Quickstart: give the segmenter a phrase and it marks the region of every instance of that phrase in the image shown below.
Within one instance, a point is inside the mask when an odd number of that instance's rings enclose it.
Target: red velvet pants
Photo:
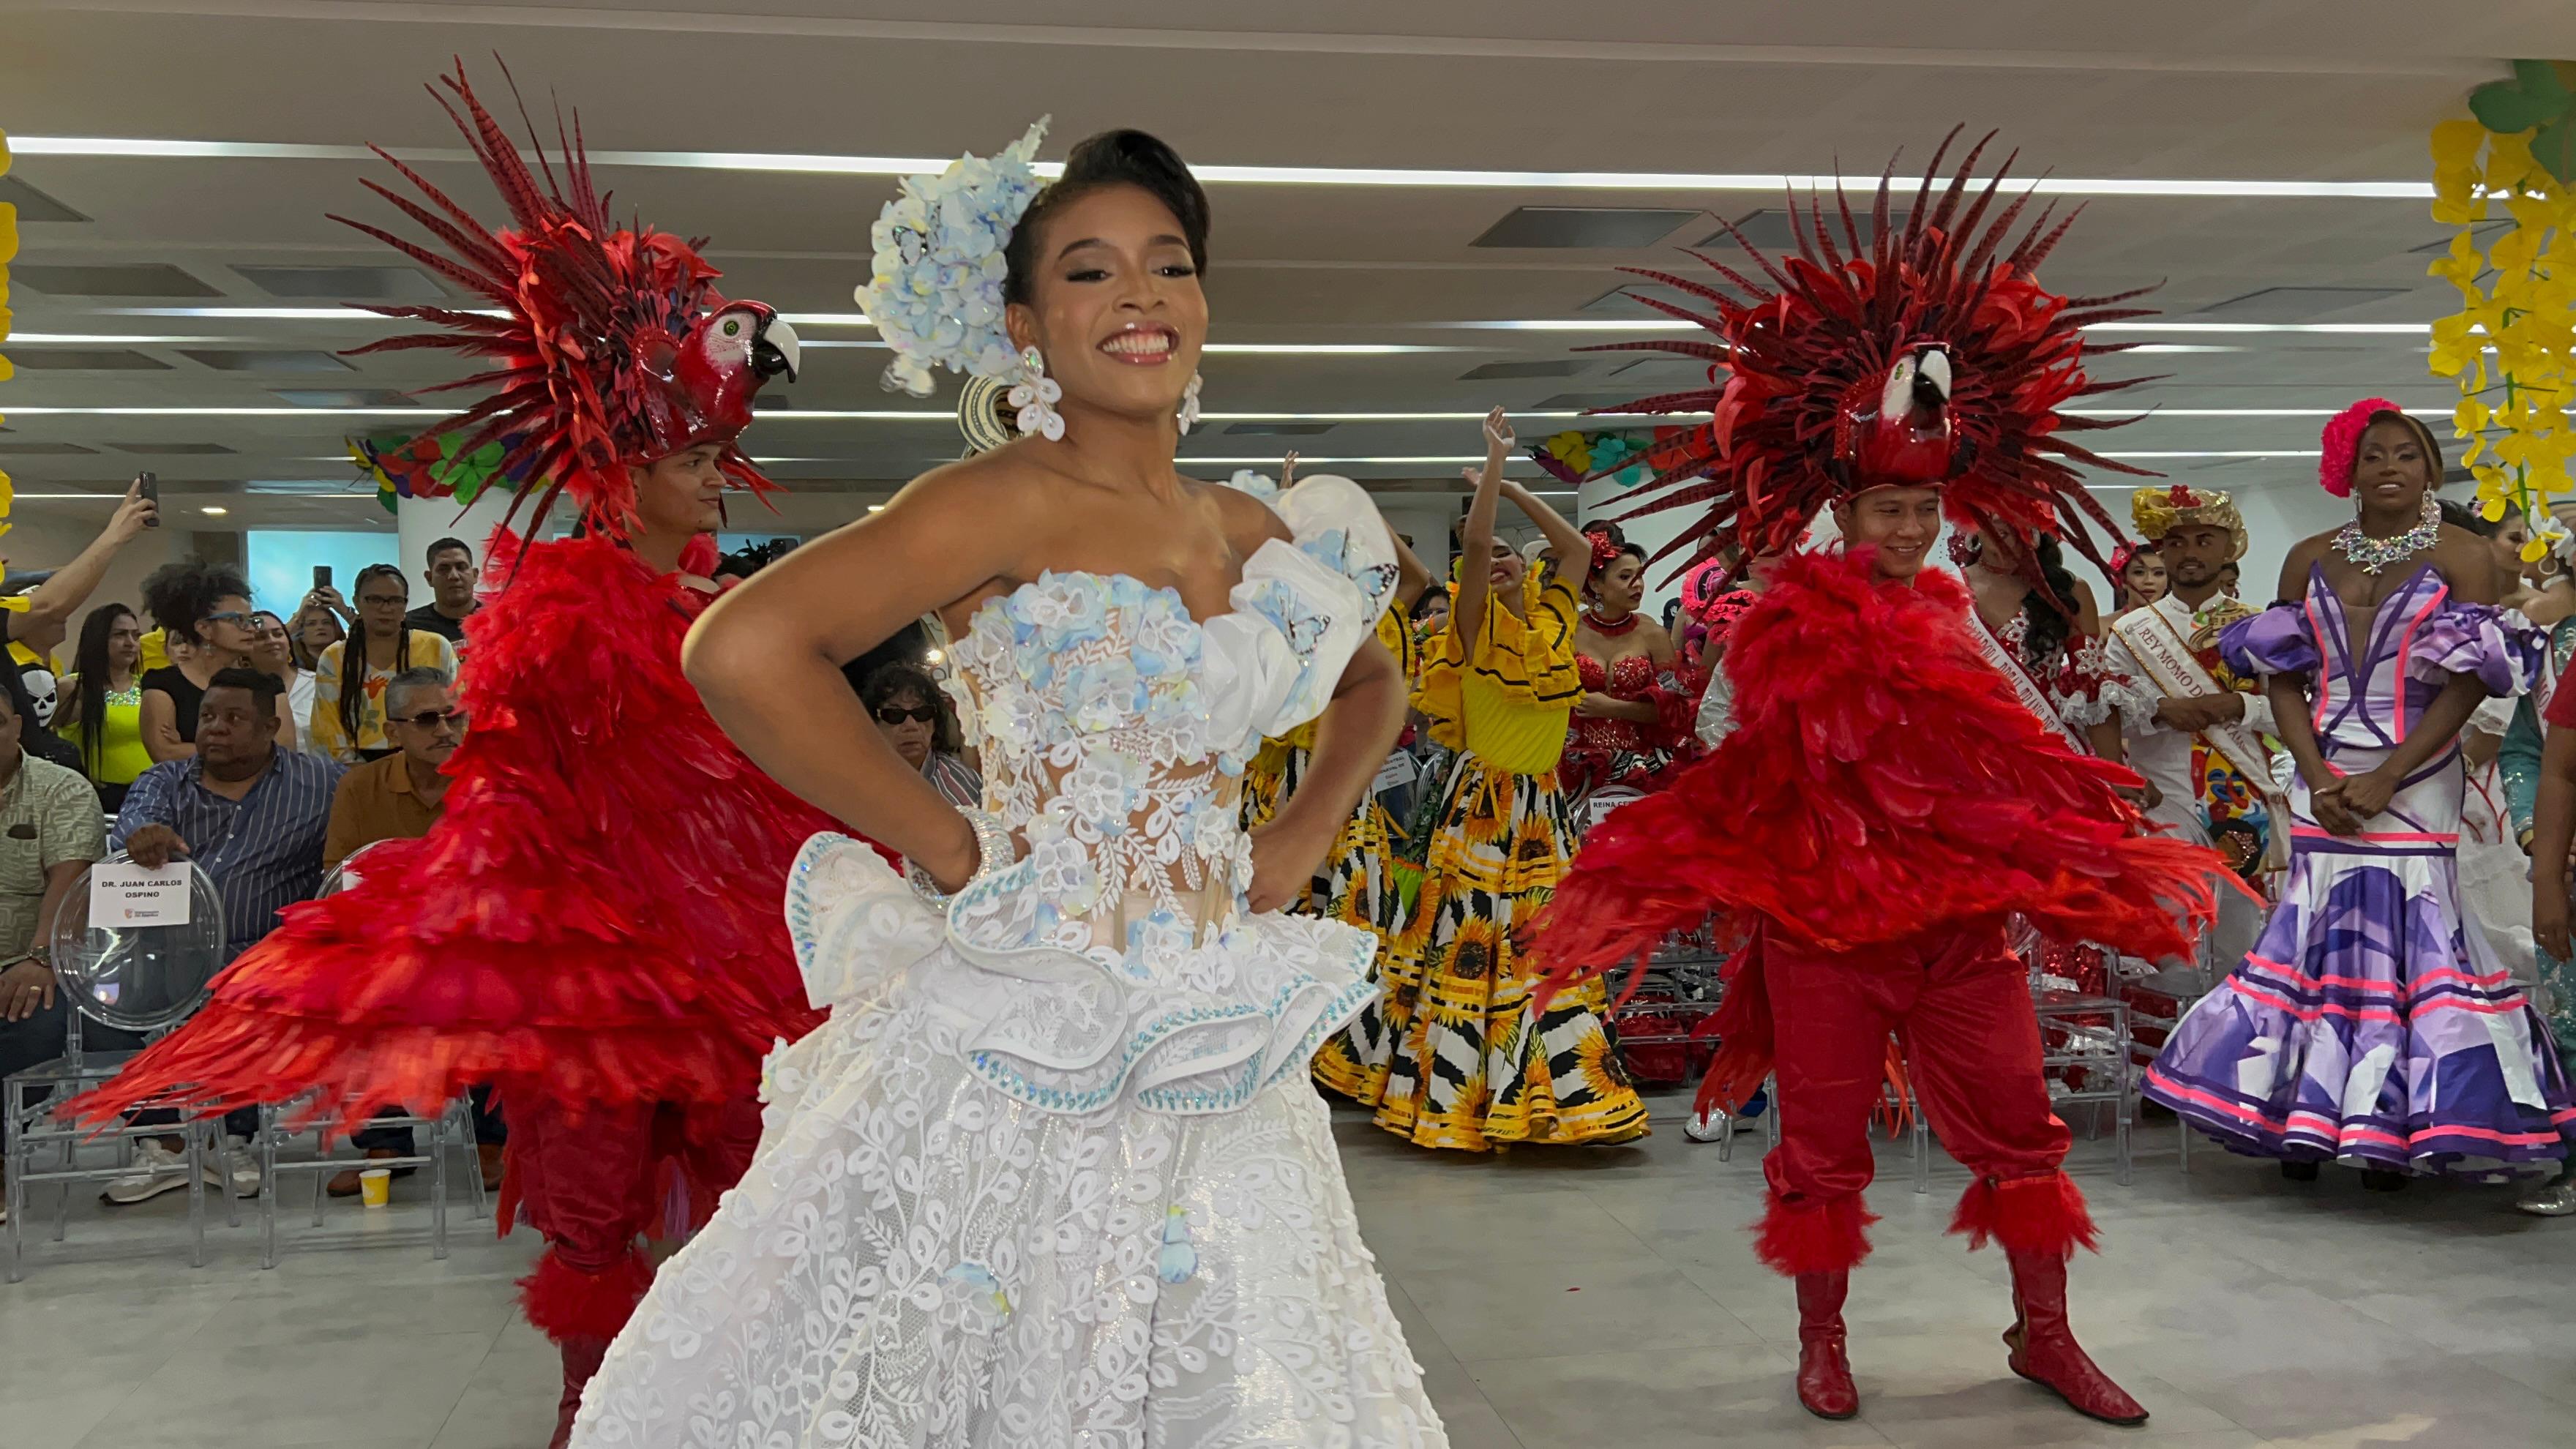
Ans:
[[[1759,1230],[1764,1261],[1790,1273],[1847,1270],[1867,1252],[1860,1195],[1875,1173],[1869,1123],[1886,1084],[1887,1042],[1892,1031],[1903,1051],[1922,1110],[1945,1148],[1976,1175],[1952,1230],[2002,1238],[2008,1247],[2064,1250],[2092,1238],[2080,1195],[2059,1170],[2071,1135],[2053,1113],[2043,1076],[2041,1040],[2023,966],[1997,926],[1932,933],[1898,944],[1849,953],[1828,953],[1767,930],[1758,949],[1772,1016],[1782,1143],[1764,1159],[1771,1208]]]
[[[531,1324],[556,1340],[614,1337],[651,1280],[651,1267],[640,1251],[640,1239],[674,1236],[704,1223],[722,1194],[738,1182],[758,1144],[761,1122],[757,1101],[747,1096],[708,1106],[569,1104],[532,1092],[505,1094],[510,1130],[501,1224],[506,1233],[515,1212],[546,1237],[548,1247],[535,1273],[521,1282],[523,1308]]]

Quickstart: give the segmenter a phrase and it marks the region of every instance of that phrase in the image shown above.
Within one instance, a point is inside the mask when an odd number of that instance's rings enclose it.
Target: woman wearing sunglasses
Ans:
[[[960,733],[945,708],[939,686],[925,670],[906,662],[885,664],[869,674],[861,686],[861,699],[882,733],[905,762],[920,772],[950,805],[960,809],[982,809],[983,784],[979,773],[962,759],[957,750]]]

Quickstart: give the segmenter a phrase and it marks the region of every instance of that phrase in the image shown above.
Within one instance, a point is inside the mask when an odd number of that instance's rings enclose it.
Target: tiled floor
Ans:
[[[2576,1443],[2576,1222],[2518,1217],[2502,1191],[2420,1183],[2402,1196],[2365,1195],[2349,1173],[2294,1187],[2263,1165],[2196,1150],[2187,1180],[2176,1169],[2170,1129],[2143,1138],[2135,1185],[2114,1183],[2106,1144],[2079,1143],[2076,1165],[2105,1233],[2105,1252],[2076,1265],[2075,1323],[2091,1350],[2155,1415],[2141,1431],[2094,1426],[2006,1373],[1996,1335],[2011,1319],[2000,1258],[1940,1235],[1965,1175],[1945,1163],[1918,1197],[1901,1149],[1886,1149],[1874,1259],[1855,1277],[1850,1313],[1864,1417],[1838,1426],[1807,1417],[1789,1393],[1794,1322],[1787,1285],[1755,1264],[1741,1229],[1760,1201],[1758,1136],[1727,1162],[1679,1136],[1672,1099],[1641,1146],[1474,1159],[1419,1153],[1346,1114],[1340,1132],[1363,1223],[1458,1449],[1678,1449],[1682,1446],[1900,1445],[1939,1449],[2096,1443],[2150,1449],[2568,1446]],[[318,1235],[292,1214],[281,1267],[261,1272],[254,1228],[214,1229],[208,1267],[187,1268],[180,1194],[118,1213],[78,1204],[67,1243],[35,1242],[25,1283],[0,1288],[0,1444],[12,1449],[210,1449],[318,1445],[344,1449],[533,1449],[545,1440],[557,1378],[553,1353],[512,1312],[509,1284],[535,1250],[459,1213],[453,1256],[430,1260],[422,1208],[338,1209]]]

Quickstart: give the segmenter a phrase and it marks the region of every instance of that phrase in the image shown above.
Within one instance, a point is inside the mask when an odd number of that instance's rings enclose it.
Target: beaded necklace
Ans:
[[[2388,567],[2433,546],[2438,540],[2441,518],[2437,501],[2428,489],[2424,497],[2418,522],[2404,533],[2386,538],[2373,537],[2363,532],[2358,518],[2339,529],[2333,537],[2332,546],[2367,575],[2377,575]]]
[[[1616,622],[1605,622],[1598,613],[1586,612],[1586,622],[1594,632],[1604,637],[1620,637],[1633,631],[1639,621],[1639,615],[1633,610]]]

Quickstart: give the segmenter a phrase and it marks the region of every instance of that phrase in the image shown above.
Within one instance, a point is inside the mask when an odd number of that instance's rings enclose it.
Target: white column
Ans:
[[[473,550],[478,568],[484,560],[489,536],[508,512],[512,491],[498,486],[485,489],[470,506],[461,507],[454,498],[401,498],[397,500],[398,560],[416,601],[427,603],[425,550],[430,543],[448,536],[465,540]],[[524,531],[529,512],[524,508],[517,525]]]

